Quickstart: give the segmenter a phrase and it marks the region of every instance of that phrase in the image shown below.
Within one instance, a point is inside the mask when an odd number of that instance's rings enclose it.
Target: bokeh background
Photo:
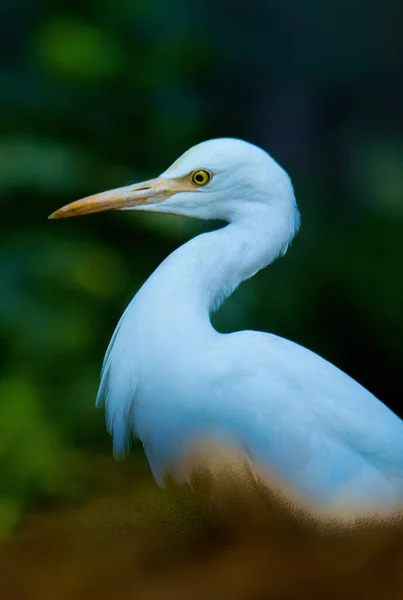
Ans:
[[[302,229],[286,256],[241,287],[213,319],[219,331],[249,328],[271,331],[305,345],[340,366],[398,412],[403,415],[402,380],[403,348],[403,109],[403,3],[399,0],[341,0],[334,2],[287,0],[205,0],[201,3],[176,0],[3,0],[0,7],[2,69],[0,75],[0,368],[0,533],[9,533],[30,513],[88,502],[101,489],[113,495],[116,486],[136,485],[138,474],[148,472],[139,447],[124,467],[113,462],[102,413],[93,407],[105,347],[124,308],[145,279],[170,252],[190,237],[215,225],[165,215],[110,213],[57,222],[46,221],[48,213],[85,195],[157,175],[190,146],[210,137],[240,137],[266,148],[291,174],[302,216]],[[116,472],[125,476],[116,483]]]

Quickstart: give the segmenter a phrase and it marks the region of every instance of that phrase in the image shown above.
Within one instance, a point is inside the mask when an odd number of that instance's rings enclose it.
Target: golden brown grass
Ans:
[[[398,516],[380,519],[362,518],[348,524],[338,518],[330,520],[315,516],[266,488],[238,455],[219,454],[214,450],[191,479],[191,486],[181,486],[171,482],[165,490],[160,490],[150,481],[142,492],[128,488],[113,498],[99,498],[80,508],[39,515],[28,521],[14,537],[4,544],[0,559],[0,598],[14,600],[82,599],[185,600],[245,599],[257,600],[340,599],[387,600],[403,598],[403,520]],[[178,469],[176,476],[180,477],[189,470]]]

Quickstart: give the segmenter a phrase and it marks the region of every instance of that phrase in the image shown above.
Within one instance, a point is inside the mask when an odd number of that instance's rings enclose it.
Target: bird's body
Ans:
[[[139,209],[224,219],[229,223],[222,228],[196,237],[178,249],[165,260],[140,289],[124,313],[111,341],[104,363],[98,403],[105,403],[109,431],[113,435],[115,455],[127,452],[132,436],[138,436],[142,441],[155,477],[161,482],[165,473],[189,448],[195,439],[213,436],[222,441],[235,443],[247,452],[251,459],[263,465],[307,499],[326,505],[342,502],[356,505],[403,500],[403,422],[373,395],[337,368],[307,349],[274,335],[250,331],[221,335],[211,325],[210,316],[240,283],[285,253],[299,226],[299,217],[290,180],[285,172],[262,150],[238,140],[214,140],[195,147],[175,163],[156,181],[184,182],[188,173],[203,173],[211,174],[200,190],[189,188],[173,192],[163,188],[161,202],[137,205]],[[154,187],[134,186],[142,194]],[[231,181],[231,168],[239,170],[235,181]]]

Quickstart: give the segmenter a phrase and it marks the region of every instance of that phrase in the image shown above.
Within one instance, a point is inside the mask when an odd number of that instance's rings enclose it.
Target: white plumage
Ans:
[[[155,477],[161,482],[164,474],[198,437],[208,436],[235,443],[306,498],[326,506],[341,501],[352,506],[362,506],[382,501],[393,502],[403,498],[403,425],[400,419],[363,387],[328,362],[301,346],[270,334],[250,331],[221,335],[211,325],[210,316],[240,283],[285,253],[299,226],[299,215],[290,179],[283,169],[263,150],[240,140],[218,139],[202,143],[187,152],[156,180],[115,190],[73,203],[53,214],[53,218],[117,208],[166,212],[207,219],[220,219],[229,223],[222,228],[196,237],[178,249],[165,260],[139,290],[125,311],[112,338],[105,358],[97,404],[105,403],[108,429],[112,435],[115,456],[125,454],[134,435],[141,439]]]

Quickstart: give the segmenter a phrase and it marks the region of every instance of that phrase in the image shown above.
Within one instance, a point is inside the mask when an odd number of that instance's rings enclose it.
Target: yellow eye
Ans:
[[[192,182],[197,185],[199,186],[203,186],[207,184],[210,180],[211,179],[211,175],[207,170],[201,169],[197,170],[192,173]]]

